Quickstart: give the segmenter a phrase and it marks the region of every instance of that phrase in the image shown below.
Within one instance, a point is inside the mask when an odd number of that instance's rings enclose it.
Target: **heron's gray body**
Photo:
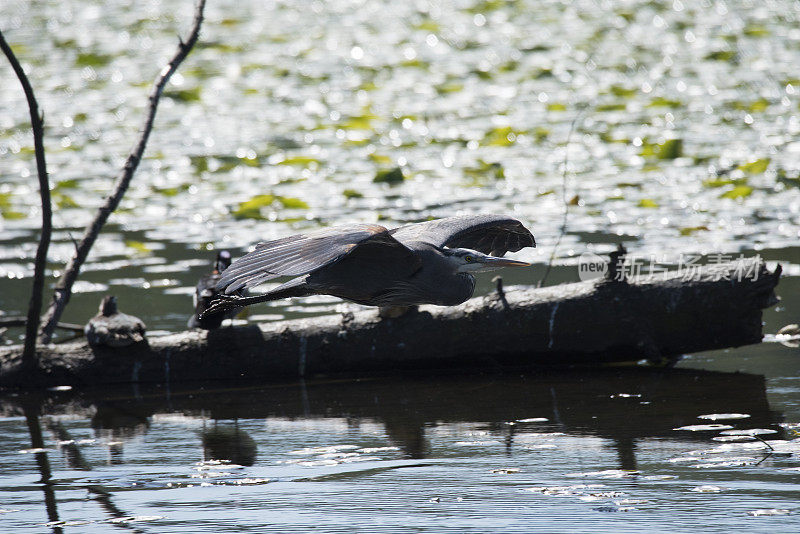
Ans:
[[[360,246],[350,254],[326,268],[315,271],[305,277],[304,284],[311,293],[324,293],[365,305],[380,306],[407,306],[425,303],[440,305],[456,305],[470,298],[474,290],[475,280],[473,276],[465,273],[455,273],[449,262],[441,261],[441,252],[429,244],[421,242],[409,243],[412,255],[398,248],[394,253],[403,256],[402,261],[388,261],[384,253],[379,254],[369,246]],[[353,283],[353,272],[358,272],[358,283]]]
[[[516,219],[498,215],[482,215],[448,218],[407,225],[391,230],[377,224],[357,224],[328,228],[315,232],[258,244],[255,250],[232,263],[224,272],[216,288],[224,294],[207,312],[217,312],[233,305],[239,306],[294,296],[328,294],[361,304],[377,306],[408,306],[421,304],[454,305],[462,303],[472,296],[476,280],[469,271],[489,270],[506,265],[528,265],[523,262],[501,259],[504,253],[536,245],[532,234]],[[296,277],[263,295],[241,298],[231,293],[283,276]]]

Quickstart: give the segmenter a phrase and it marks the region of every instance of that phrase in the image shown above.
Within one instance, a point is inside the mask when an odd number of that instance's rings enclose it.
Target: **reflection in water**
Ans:
[[[51,479],[52,475],[46,451],[41,451],[34,454],[39,472],[41,476],[40,482],[44,493],[44,501],[47,515],[49,522],[56,522],[59,520],[55,495]],[[32,448],[37,449],[45,449],[39,418],[39,411],[40,407],[30,402],[22,402],[22,408],[30,436]],[[60,534],[63,530],[59,527],[54,527],[53,532]]]
[[[776,428],[781,416],[769,410],[763,377],[744,373],[720,373],[682,369],[664,370],[630,368],[527,376],[417,377],[362,380],[322,380],[289,384],[226,387],[222,384],[184,385],[182,390],[140,385],[136,391],[92,390],[0,397],[0,414],[25,416],[33,448],[45,448],[38,415],[44,413],[44,424],[58,443],[68,469],[91,472],[74,485],[88,491],[112,519],[128,517],[113,501],[123,488],[165,488],[146,470],[165,469],[179,487],[225,482],[226,470],[282,465],[303,469],[345,461],[380,460],[381,451],[393,447],[351,444],[357,439],[333,446],[332,436],[320,435],[316,441],[308,441],[309,431],[297,433],[295,424],[325,434],[324,421],[336,421],[344,434],[381,436],[409,459],[443,460],[457,458],[474,463],[485,444],[497,443],[511,464],[543,444],[556,449],[537,436],[564,435],[581,440],[584,452],[600,445],[613,448],[618,470],[637,471],[643,442],[650,448],[655,437],[708,443],[708,433],[675,431],[677,427],[699,423],[698,415],[713,413],[745,413],[747,428]],[[110,450],[112,468],[121,468],[123,445],[139,444],[134,462],[124,466],[124,471],[95,470],[82,451],[82,440],[73,437],[88,429],[77,422],[83,420]],[[34,454],[43,484],[45,507],[50,521],[58,521],[56,493],[46,451]],[[160,456],[142,460],[141,440],[156,431]],[[275,479],[270,474],[254,471],[252,476],[238,479],[247,483],[265,483]],[[361,471],[362,475],[409,465],[397,460]],[[565,467],[586,462],[579,456],[571,461],[569,449],[557,449]],[[200,474],[173,478],[194,461]],[[346,474],[323,475],[302,480],[346,480]],[[202,458],[191,459],[177,450],[190,451],[202,447]],[[453,444],[442,448],[442,431],[453,436]],[[300,450],[307,449],[316,455],[313,459]],[[121,472],[128,482],[116,480]],[[520,469],[491,471],[514,473]],[[179,431],[189,426],[197,431]]]
[[[233,427],[218,426],[216,421],[212,428],[203,430],[201,435],[204,452],[204,460],[223,460],[237,465],[250,466],[254,464],[257,454],[257,446],[255,440],[245,432],[238,428],[238,423]]]
[[[63,532],[62,523],[59,519],[56,498],[50,465],[46,450],[34,453],[41,477],[40,481],[45,497],[45,505],[47,516],[53,532],[59,534]],[[91,471],[92,467],[85,459],[75,441],[61,422],[47,417],[45,424],[58,443],[61,451],[65,454],[68,466],[72,469],[87,471]],[[25,399],[22,404],[23,411],[31,438],[31,442],[34,449],[46,449],[41,428],[39,413],[42,406],[37,406],[29,399]],[[92,484],[84,487],[110,516],[117,519],[129,517],[126,513],[115,505],[112,498],[112,493],[101,485]],[[120,528],[134,532],[143,531],[115,521],[114,525]]]
[[[480,423],[513,448],[515,431],[526,428],[523,420],[533,416],[547,418],[549,429],[580,435],[592,435],[610,440],[618,451],[621,469],[634,469],[636,441],[645,437],[676,437],[675,427],[697,423],[697,415],[724,411],[749,413],[748,425],[761,428],[781,421],[768,407],[763,376],[740,373],[721,373],[683,369],[663,370],[631,369],[524,376],[371,379],[318,381],[276,385],[227,388],[219,384],[185,385],[183,390],[166,391],[159,386],[139,387],[136,396],[122,396],[118,390],[88,390],[71,395],[69,404],[47,403],[54,412],[94,413],[90,420],[99,436],[104,432],[119,441],[147,432],[151,415],[170,412],[212,419],[216,424],[201,433],[203,445],[214,459],[228,459],[242,465],[252,465],[256,456],[254,439],[239,429],[236,420],[276,417],[292,419],[339,418],[381,422],[388,437],[410,458],[424,458],[427,450],[425,427],[442,423]],[[14,411],[18,398],[0,399],[4,411]],[[235,421],[232,427],[217,426],[220,420]],[[695,439],[697,434],[681,433],[678,438]],[[34,403],[33,393],[24,397]]]

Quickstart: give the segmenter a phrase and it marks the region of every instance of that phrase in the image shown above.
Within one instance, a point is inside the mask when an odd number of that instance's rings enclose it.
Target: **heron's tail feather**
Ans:
[[[264,294],[251,296],[244,296],[219,294],[207,309],[197,317],[201,320],[211,315],[228,312],[235,309],[262,302],[277,300],[284,298],[306,296],[314,293],[306,286],[306,277],[304,276],[291,280]]]

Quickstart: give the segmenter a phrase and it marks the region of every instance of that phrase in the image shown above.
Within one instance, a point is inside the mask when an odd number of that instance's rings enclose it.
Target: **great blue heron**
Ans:
[[[85,326],[84,331],[88,342],[90,346],[122,347],[145,341],[145,324],[138,318],[118,311],[116,296],[107,295],[102,300],[99,307],[99,313],[90,319]]]
[[[426,304],[447,305],[461,304],[472,296],[475,286],[474,272],[488,271],[507,266],[529,266],[529,263],[500,257],[505,253],[535,246],[534,236],[519,220],[499,215],[478,215],[453,217],[412,224],[389,230],[377,224],[357,224],[338,226],[258,244],[255,250],[236,260],[223,273],[217,287],[222,294],[200,317],[225,311],[235,307],[284,298],[321,294],[331,295],[361,304],[386,307]],[[285,275],[294,278],[262,295],[242,297],[233,293]]]
[[[216,287],[221,278],[221,273],[227,269],[231,264],[232,258],[230,252],[226,250],[221,250],[217,254],[212,271],[208,274],[200,278],[196,286],[193,303],[196,310],[188,322],[188,327],[209,330],[219,328],[224,319],[231,318],[231,314],[235,314],[237,310],[233,310],[229,313],[211,314],[200,319],[200,315],[211,306],[219,293]]]

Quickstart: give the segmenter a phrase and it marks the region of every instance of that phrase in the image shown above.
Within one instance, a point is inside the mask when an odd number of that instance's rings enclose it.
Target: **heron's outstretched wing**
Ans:
[[[284,276],[301,276],[334,262],[350,253],[361,244],[368,243],[406,251],[413,256],[413,252],[393,238],[384,226],[373,224],[354,224],[343,226],[332,227],[305,234],[296,235],[268,242],[259,243],[254,251],[236,260],[223,273],[216,288],[230,294],[243,287],[249,288],[271,279]]]
[[[536,246],[533,234],[519,221],[504,215],[490,215],[459,216],[440,219],[403,226],[389,232],[402,244],[417,241],[427,242],[439,247],[468,248],[487,254],[502,256],[508,251],[515,252],[523,248]]]

